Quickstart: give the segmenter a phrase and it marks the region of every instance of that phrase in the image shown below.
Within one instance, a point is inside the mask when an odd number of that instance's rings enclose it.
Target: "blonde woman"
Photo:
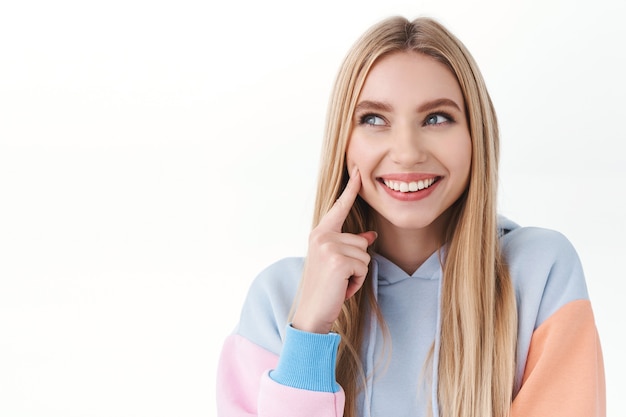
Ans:
[[[225,341],[218,374],[218,415],[223,416],[446,416],[588,417],[605,415],[604,379],[602,356],[582,269],[575,250],[561,234],[545,229],[522,227],[496,214],[498,134],[495,112],[477,66],[461,42],[437,22],[423,17],[411,22],[396,16],[371,27],[353,46],[340,69],[330,104],[318,186],[314,220],[306,258],[286,258],[265,269],[252,284],[236,331]]]

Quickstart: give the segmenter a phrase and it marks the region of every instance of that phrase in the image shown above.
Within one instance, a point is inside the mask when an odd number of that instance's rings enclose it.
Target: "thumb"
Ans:
[[[376,231],[366,231],[368,232],[359,233],[358,235],[365,238],[368,242],[368,247],[372,245],[376,239],[377,239],[378,235]]]

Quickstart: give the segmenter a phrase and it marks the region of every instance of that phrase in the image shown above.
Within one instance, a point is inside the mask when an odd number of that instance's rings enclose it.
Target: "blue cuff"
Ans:
[[[319,334],[306,332],[295,329],[289,324],[287,326],[285,339],[276,369],[270,372],[270,378],[281,384],[295,388],[323,392],[338,392],[340,388],[336,381],[335,371],[336,367],[336,358],[340,337],[337,333]]]

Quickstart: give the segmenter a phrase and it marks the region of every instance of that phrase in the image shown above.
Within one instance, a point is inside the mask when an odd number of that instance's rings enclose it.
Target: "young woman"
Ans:
[[[218,372],[218,411],[220,416],[446,416],[588,417],[605,415],[603,360],[582,269],[575,251],[564,236],[549,230],[522,227],[496,214],[498,134],[495,112],[477,66],[463,44],[437,22],[427,19],[389,18],[372,27],[350,50],[338,75],[330,106],[312,229],[307,257],[283,259],[263,271],[250,288],[238,328],[225,342]]]

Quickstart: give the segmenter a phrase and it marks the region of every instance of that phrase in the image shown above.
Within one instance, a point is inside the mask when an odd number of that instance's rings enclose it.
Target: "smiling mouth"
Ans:
[[[434,177],[427,179],[421,180],[408,182],[398,181],[396,180],[380,179],[380,182],[390,189],[396,191],[404,193],[410,193],[420,191],[428,188],[434,184],[440,177]]]

